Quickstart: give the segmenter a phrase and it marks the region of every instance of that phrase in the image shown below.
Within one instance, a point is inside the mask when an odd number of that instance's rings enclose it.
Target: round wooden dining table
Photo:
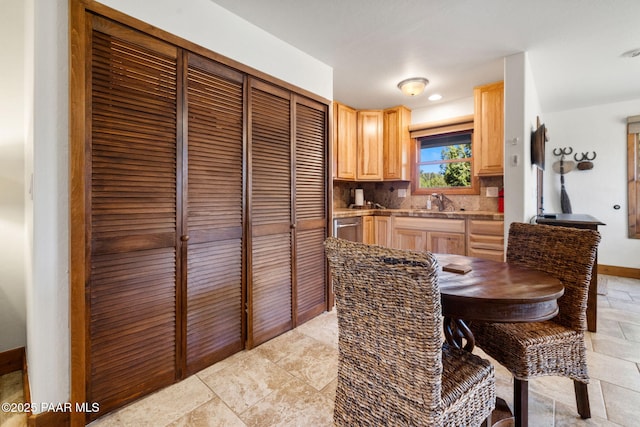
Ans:
[[[466,323],[473,321],[496,322],[531,322],[549,320],[558,314],[557,299],[563,295],[564,288],[560,280],[542,271],[497,261],[451,254],[434,254],[440,266],[439,279],[445,336],[449,344],[472,352],[475,345],[474,338]]]

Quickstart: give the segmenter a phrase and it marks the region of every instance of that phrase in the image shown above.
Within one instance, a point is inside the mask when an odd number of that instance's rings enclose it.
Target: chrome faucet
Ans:
[[[444,202],[442,198],[442,193],[438,194],[439,193],[433,193],[431,196],[431,198],[435,201],[439,211],[442,212],[444,209]]]
[[[443,193],[437,194],[439,193],[433,193],[431,198],[434,198],[439,211],[444,211],[445,207],[445,197]]]

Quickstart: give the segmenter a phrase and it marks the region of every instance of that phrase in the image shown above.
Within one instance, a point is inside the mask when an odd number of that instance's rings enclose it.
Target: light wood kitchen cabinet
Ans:
[[[363,243],[368,244],[376,244],[375,225],[374,216],[370,215],[362,216],[363,238]]]
[[[415,229],[408,229],[395,227],[394,231],[393,242],[393,247],[400,249],[409,250],[426,251],[428,246],[427,244],[426,231]]]
[[[504,261],[504,221],[500,220],[484,220],[468,219],[467,236],[468,256],[483,258],[499,261]]]
[[[356,180],[356,175],[357,137],[357,113],[355,109],[336,102],[334,104],[334,130],[333,153],[333,178],[344,180]]]
[[[411,121],[411,111],[402,105],[394,108],[384,110],[383,115],[384,119],[383,126],[384,131],[383,146],[383,179],[388,180],[410,180],[411,166],[411,158],[410,154],[411,144],[411,140],[408,128]]]
[[[502,81],[474,88],[474,155],[476,176],[500,176],[504,174],[504,85]]]
[[[458,233],[439,232],[435,231],[429,231],[427,235],[429,240],[428,243],[428,250],[435,253],[443,253],[465,255],[465,235]]]
[[[382,246],[390,247],[392,243],[392,216],[374,216],[375,232],[375,244]]]
[[[466,238],[465,231],[466,227],[464,219],[419,218],[411,217],[396,217],[394,220],[393,235],[393,247],[401,249],[465,255],[466,253]]]
[[[383,179],[383,112],[380,110],[361,110],[357,112],[357,157],[356,180],[363,181],[379,181]]]

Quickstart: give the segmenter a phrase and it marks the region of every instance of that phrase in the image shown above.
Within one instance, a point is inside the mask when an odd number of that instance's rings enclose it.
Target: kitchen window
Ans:
[[[414,194],[430,194],[434,193],[455,194],[478,194],[478,178],[474,176],[473,141],[473,122],[464,117],[465,121],[461,123],[459,119],[455,119],[451,122],[441,122],[432,126],[424,125],[417,129],[411,129],[411,135],[414,139],[415,146],[414,153],[414,164],[412,182]]]

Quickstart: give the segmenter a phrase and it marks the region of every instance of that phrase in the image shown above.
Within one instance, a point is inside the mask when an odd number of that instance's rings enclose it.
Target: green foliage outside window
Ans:
[[[420,142],[420,161],[418,165],[419,169],[420,188],[451,188],[470,187],[472,183],[471,161],[472,153],[470,140],[471,136],[470,132],[462,134],[423,138]]]
[[[429,172],[421,172],[420,177],[420,188],[435,188],[446,187],[447,184],[442,174],[437,173]]]

